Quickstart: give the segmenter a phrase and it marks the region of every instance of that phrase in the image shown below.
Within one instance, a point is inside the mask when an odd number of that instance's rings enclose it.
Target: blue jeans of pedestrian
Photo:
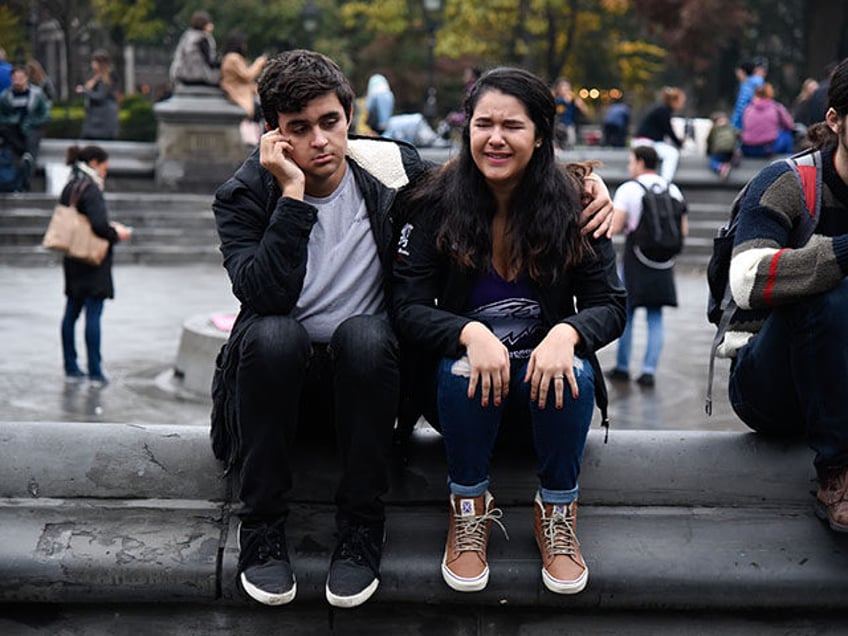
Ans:
[[[647,331],[647,343],[642,368],[642,374],[655,374],[664,342],[664,331],[661,307],[646,307]],[[627,310],[627,318],[625,328],[618,341],[616,361],[616,368],[628,372],[632,349],[633,327],[635,308],[628,305]]]
[[[437,405],[440,429],[446,446],[450,490],[452,494],[468,497],[480,496],[488,489],[491,455],[506,412],[528,411],[536,454],[542,499],[548,503],[569,504],[577,498],[579,468],[594,409],[594,374],[588,361],[575,357],[574,369],[579,391],[578,399],[573,399],[566,382],[563,409],[555,408],[553,382],[544,410],[530,400],[530,384],[523,382],[527,367],[527,360],[514,360],[511,365],[509,395],[500,405],[481,406],[481,393],[479,387],[473,400],[468,398],[468,357],[457,359],[442,359],[438,369]]]
[[[814,463],[819,470],[827,467],[848,465],[848,392],[845,385],[848,380],[848,280],[843,280],[836,288],[793,304],[774,309],[758,334],[738,352],[731,369],[729,395],[733,409],[748,426],[759,432],[783,436],[804,436],[816,453]]]
[[[103,298],[76,298],[68,297],[62,322],[61,329],[64,363],[64,370],[67,375],[82,375],[77,360],[77,352],[75,344],[75,324],[83,309],[86,313],[84,338],[86,346],[88,369],[89,376],[95,378],[102,377],[101,356],[101,318],[104,302]]]
[[[785,130],[781,130],[775,140],[770,143],[759,145],[752,145],[742,144],[741,148],[743,156],[752,157],[769,157],[775,154],[792,154],[794,147],[794,136],[792,131]]]
[[[237,376],[237,411],[242,454],[240,498],[243,505],[239,513],[243,520],[251,522],[274,521],[287,514],[293,481],[292,461],[298,444],[337,445],[341,462],[341,474],[335,496],[338,523],[382,524],[385,508],[380,498],[388,491],[388,471],[392,436],[399,400],[399,345],[386,317],[359,315],[348,318],[337,327],[328,344],[312,343],[304,327],[291,317],[272,315],[260,317],[249,327],[241,342]],[[302,474],[300,479],[316,479],[315,474]]]

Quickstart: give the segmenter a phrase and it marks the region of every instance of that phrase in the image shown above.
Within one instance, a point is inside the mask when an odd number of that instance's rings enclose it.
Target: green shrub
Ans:
[[[157,124],[152,105],[142,94],[126,95],[122,101],[119,117],[119,138],[124,140],[143,141],[151,142],[156,140],[157,130]]]
[[[81,132],[84,119],[84,107],[82,102],[74,103],[57,103],[53,105],[51,112],[51,120],[47,125],[45,129],[45,137],[55,138],[74,139],[78,138]]]
[[[128,95],[123,98],[119,114],[119,139],[126,140],[152,142],[156,140],[157,129],[156,118],[151,104],[143,95]],[[84,105],[81,100],[69,103],[58,103],[53,105],[51,113],[51,121],[47,124],[44,137],[68,139],[78,139],[81,132],[85,116]]]

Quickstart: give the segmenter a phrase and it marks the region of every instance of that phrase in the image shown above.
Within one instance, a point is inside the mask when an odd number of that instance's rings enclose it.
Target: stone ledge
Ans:
[[[368,604],[355,610],[328,610],[326,603],[296,603],[285,608],[261,608],[254,606],[226,604],[153,604],[145,603],[49,605],[21,603],[0,605],[0,633],[16,635],[95,634],[132,634],[230,636],[234,634],[285,634],[289,636],[313,636],[317,634],[392,636],[399,634],[454,634],[461,636],[480,634],[591,634],[641,636],[672,634],[731,634],[735,636],[793,635],[800,636],[844,636],[848,631],[848,621],[843,612],[815,613],[775,610],[767,613],[700,611],[655,612],[570,609],[566,612],[555,608],[480,607],[476,612],[467,606],[444,603],[434,606],[407,604]]]
[[[597,426],[589,434],[580,477],[582,503],[602,505],[757,507],[777,508],[811,504],[810,491],[815,489],[812,452],[800,442],[774,440],[750,433],[691,431],[611,431],[607,445]],[[173,499],[227,501],[226,480],[222,479],[223,466],[212,457],[208,428],[188,425],[63,422],[1,422],[0,435],[0,498],[27,500],[40,498]],[[418,424],[407,464],[396,464],[386,502],[407,505],[443,503],[447,496],[446,471],[441,437],[427,425]],[[492,486],[500,505],[528,504],[536,487],[534,458],[519,442],[496,447],[492,468]],[[301,501],[332,503],[338,472],[334,446],[324,441],[322,446],[305,441],[293,458],[294,473],[311,476],[297,481],[292,497]]]
[[[844,573],[848,563],[848,539],[829,532],[805,507],[788,507],[782,511],[740,508],[582,506],[579,513],[579,536],[590,573],[590,583],[582,594],[569,598],[547,592],[541,584],[539,560],[532,534],[532,509],[528,506],[505,506],[503,520],[510,534],[509,542],[494,528],[489,550],[491,581],[485,591],[471,595],[455,594],[444,585],[439,571],[447,517],[443,506],[389,506],[381,585],[373,603],[455,604],[479,607],[543,607],[564,609],[655,610],[836,610],[844,607],[848,584]],[[237,521],[230,516],[225,538],[217,509],[173,504],[165,508],[151,507],[148,502],[77,501],[35,507],[0,502],[0,602],[200,602],[251,603],[236,587]],[[295,503],[288,526],[289,550],[298,581],[298,605],[321,604],[326,571],[334,543],[334,510],[328,505]]]
[[[583,464],[579,534],[591,573],[587,591],[572,598],[547,593],[540,583],[538,558],[532,536],[532,499],[535,483],[532,457],[512,447],[498,451],[493,463],[492,486],[511,540],[494,530],[490,550],[492,578],[487,591],[471,595],[454,594],[441,581],[439,566],[447,520],[444,458],[439,436],[419,426],[408,462],[396,464],[387,500],[387,533],[382,584],[372,606],[453,604],[477,613],[485,608],[547,608],[552,611],[731,611],[796,610],[815,614],[843,609],[848,595],[848,537],[832,533],[812,512],[814,486],[810,452],[799,442],[778,442],[751,434],[678,431],[613,431],[606,445],[599,430],[592,430]],[[0,422],[0,601],[41,603],[138,602],[248,604],[235,585],[237,518],[231,514],[233,484],[222,478],[222,466],[212,458],[206,427],[189,426],[55,422],[33,423]],[[320,451],[306,444],[295,460],[297,480],[287,534],[299,589],[295,607],[310,608],[322,605],[324,577],[334,543],[333,496],[338,466],[326,443]]]
[[[77,145],[83,146],[93,144],[100,146],[109,154],[109,168],[110,174],[123,176],[128,175],[150,178],[152,182],[158,151],[156,142],[145,142],[46,138],[41,141],[39,155],[37,161],[37,168],[43,171],[47,164],[54,164],[65,165],[65,157],[68,146]]]

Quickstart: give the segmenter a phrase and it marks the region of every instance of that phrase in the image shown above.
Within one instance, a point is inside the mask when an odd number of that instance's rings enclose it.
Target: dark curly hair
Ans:
[[[267,62],[257,82],[263,116],[272,128],[277,126],[279,113],[296,113],[304,109],[309,101],[331,92],[335,93],[349,119],[354,97],[354,92],[348,80],[334,61],[319,53],[301,49],[280,53]]]
[[[438,249],[471,270],[484,271],[491,266],[493,241],[491,227],[496,208],[493,194],[471,155],[469,126],[480,97],[491,91],[498,91],[516,98],[523,104],[535,128],[535,136],[541,143],[535,150],[510,200],[505,235],[509,271],[522,271],[539,284],[551,284],[569,267],[583,260],[593,252],[578,227],[581,208],[582,179],[591,171],[590,167],[574,164],[565,170],[557,164],[553,144],[556,104],[547,84],[531,73],[520,68],[502,67],[486,72],[476,83],[467,100],[465,125],[462,132],[462,145],[457,158],[435,172],[408,196],[412,210],[437,209],[443,218],[436,239]]]

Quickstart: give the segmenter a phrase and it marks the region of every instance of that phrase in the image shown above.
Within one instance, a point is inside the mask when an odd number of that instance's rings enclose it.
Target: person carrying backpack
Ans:
[[[749,183],[739,207],[729,271],[729,286],[738,309],[717,347],[717,356],[730,358],[729,399],[734,411],[753,431],[776,436],[804,436],[815,453],[814,463],[819,480],[815,511],[835,531],[848,532],[848,340],[848,126],[848,57],[835,70],[828,93],[829,106],[825,121],[809,129],[808,135],[815,149],[821,149],[821,168],[781,160],[766,167]],[[796,241],[800,228],[810,225],[809,215],[819,213],[810,240]],[[802,183],[806,189],[820,189],[818,196],[802,191]],[[815,171],[816,180],[804,175],[802,170]]]
[[[637,146],[632,148],[628,168],[632,180],[625,182],[616,190],[613,202],[614,210],[613,231],[617,233],[623,230],[626,236],[622,262],[622,276],[627,292],[627,321],[625,329],[618,341],[616,366],[607,372],[607,377],[619,381],[630,381],[629,367],[632,344],[634,311],[639,307],[646,308],[648,331],[647,345],[640,375],[636,381],[640,386],[653,388],[664,337],[662,315],[662,306],[678,306],[673,269],[675,255],[682,249],[683,239],[688,232],[685,203],[680,189],[656,173],[659,157],[652,146]]]

